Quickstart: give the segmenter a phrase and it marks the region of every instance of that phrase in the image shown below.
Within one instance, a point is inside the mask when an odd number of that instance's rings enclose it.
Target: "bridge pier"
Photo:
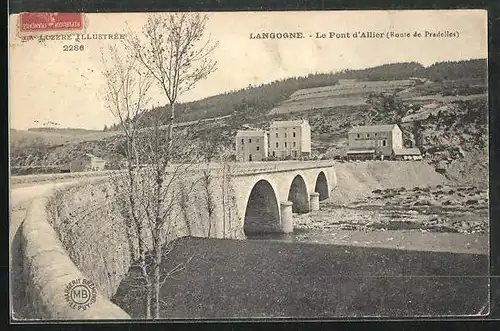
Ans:
[[[280,206],[281,210],[281,232],[286,233],[292,233],[293,231],[293,222],[292,209],[293,203],[289,201],[284,201],[286,202],[281,202]]]
[[[318,192],[314,192],[310,194],[310,209],[311,211],[315,211],[319,210],[319,198],[320,194]]]

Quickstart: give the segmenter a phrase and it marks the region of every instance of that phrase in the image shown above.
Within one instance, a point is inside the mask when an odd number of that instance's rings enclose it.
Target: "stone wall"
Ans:
[[[134,246],[128,239],[126,231],[123,202],[126,196],[117,193],[115,178],[83,179],[77,184],[71,184],[55,190],[45,197],[34,200],[29,210],[27,218],[22,227],[23,273],[26,277],[24,294],[27,305],[23,317],[42,319],[125,319],[130,317],[110,301],[129,269]],[[197,172],[178,181],[171,189],[177,194],[182,191],[181,187],[185,188],[186,193],[183,203],[175,203],[171,214],[172,224],[169,240],[184,236],[223,238],[244,238],[243,230],[237,215],[234,194],[228,180],[223,178],[221,170],[211,170],[208,187],[201,172]],[[72,309],[64,299],[64,287],[74,279],[87,279],[95,283],[99,294],[96,302],[85,312]],[[208,218],[207,195],[211,195],[212,215]]]
[[[113,319],[130,319],[129,315],[120,308],[109,301],[107,297],[98,291],[94,301],[86,310],[72,308],[65,297],[65,289],[70,282],[79,279],[89,279],[87,274],[81,272],[69,257],[56,233],[49,223],[50,214],[48,208],[50,198],[43,197],[33,201],[29,208],[25,219],[20,230],[20,239],[23,258],[22,269],[24,298],[17,298],[24,301],[24,311],[20,314],[28,319],[60,320]]]
[[[49,202],[51,214],[50,220],[72,261],[94,281],[101,292],[109,299],[113,296],[130,267],[134,246],[127,235],[124,212],[126,195],[118,195],[112,178],[95,180],[57,191]],[[210,171],[211,181],[208,189],[214,208],[209,222],[207,203],[207,191],[200,173],[195,174],[176,183],[171,190],[175,194],[180,194],[182,185],[187,192],[183,203],[175,203],[171,213],[171,229],[169,240],[184,236],[205,237],[224,238],[241,238],[243,233],[236,214],[235,201],[230,187],[226,185],[223,193],[221,175],[216,171]]]

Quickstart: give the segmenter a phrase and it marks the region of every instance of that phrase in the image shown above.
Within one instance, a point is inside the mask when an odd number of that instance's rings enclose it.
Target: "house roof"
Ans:
[[[347,154],[371,154],[375,153],[375,150],[373,149],[369,150],[349,150],[348,149]]]
[[[239,130],[236,135],[237,137],[241,137],[241,136],[245,137],[252,136],[256,136],[260,137],[265,135],[266,133],[266,131],[262,130]]]
[[[275,121],[269,126],[272,127],[284,127],[299,126],[305,124],[309,124],[307,120],[301,119],[303,120],[299,120],[281,121]]]
[[[395,148],[393,149],[394,155],[421,155],[421,153],[419,149],[417,148],[404,148],[398,149],[400,148]]]
[[[385,125],[381,125],[361,126],[357,126],[352,128],[349,132],[350,133],[362,133],[383,132],[387,132],[392,131],[395,126],[397,126],[397,124],[389,124]]]

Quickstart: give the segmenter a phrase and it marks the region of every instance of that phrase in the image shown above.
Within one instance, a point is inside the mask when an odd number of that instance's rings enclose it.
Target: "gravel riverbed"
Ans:
[[[462,187],[443,186],[439,185],[434,187],[416,187],[412,189],[401,188],[397,189],[374,190],[369,196],[361,200],[345,205],[339,205],[332,201],[326,200],[320,203],[320,210],[306,214],[294,214],[296,231],[321,230],[342,230],[375,231],[400,230],[406,231],[484,234],[488,233],[488,199],[487,190],[470,186]]]

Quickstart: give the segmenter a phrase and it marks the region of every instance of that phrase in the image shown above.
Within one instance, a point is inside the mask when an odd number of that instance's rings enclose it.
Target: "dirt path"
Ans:
[[[10,196],[10,210],[11,212],[9,226],[9,242],[12,243],[13,239],[23,220],[27,210],[32,200],[60,187],[73,184],[91,179],[102,177],[101,175],[96,177],[87,177],[66,179],[53,182],[41,182],[23,183],[11,185]]]
[[[32,183],[28,186],[24,185],[17,187],[13,186],[10,193],[10,210],[11,212],[9,234],[10,244],[12,242],[17,231],[18,231],[19,227],[23,220],[31,201],[36,198],[58,187],[78,182],[79,179],[55,183],[48,183],[42,184],[36,183]]]

